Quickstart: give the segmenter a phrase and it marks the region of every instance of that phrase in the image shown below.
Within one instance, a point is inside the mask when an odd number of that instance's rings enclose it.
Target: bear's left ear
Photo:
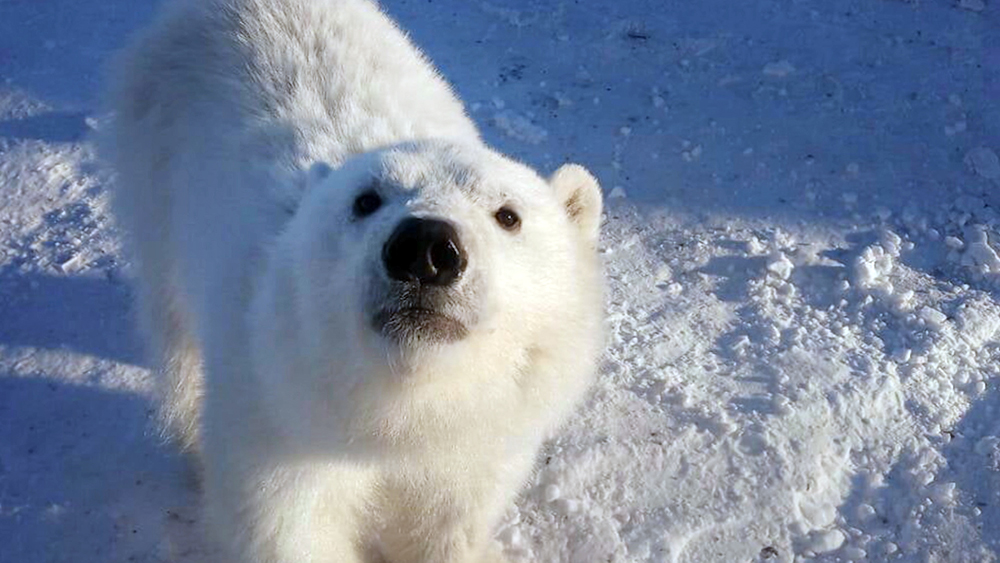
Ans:
[[[318,161],[310,166],[306,176],[307,180],[306,185],[310,188],[316,184],[326,179],[332,173],[332,169],[326,162]]]
[[[549,179],[549,183],[554,189],[568,216],[578,229],[581,235],[587,242],[596,245],[599,232],[602,209],[602,197],[601,190],[597,181],[584,167],[576,164],[564,164]]]

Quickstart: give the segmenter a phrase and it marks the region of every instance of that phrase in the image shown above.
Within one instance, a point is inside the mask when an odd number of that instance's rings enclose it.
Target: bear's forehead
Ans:
[[[379,172],[378,176],[381,181],[406,190],[439,187],[456,188],[462,192],[473,193],[485,189],[489,174],[477,166],[451,161],[439,161],[427,158],[408,158],[387,162]]]
[[[483,148],[434,143],[428,143],[392,149],[383,154],[375,174],[380,182],[408,191],[457,191],[474,198],[510,197],[518,195],[535,198],[540,187],[545,185],[543,180],[527,167]]]

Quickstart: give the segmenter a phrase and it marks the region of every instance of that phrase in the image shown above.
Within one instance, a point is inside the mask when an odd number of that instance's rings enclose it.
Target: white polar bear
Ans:
[[[183,0],[176,3],[118,59],[110,97],[116,114],[103,145],[118,174],[114,202],[137,264],[139,317],[155,351],[164,391],[162,414],[177,439],[200,456],[208,521],[231,561],[261,563],[474,563],[503,560],[491,536],[492,526],[526,479],[543,436],[566,417],[590,384],[602,341],[602,281],[596,246],[601,210],[600,188],[580,166],[566,165],[548,179],[484,146],[458,100],[429,63],[384,14],[369,0]]]

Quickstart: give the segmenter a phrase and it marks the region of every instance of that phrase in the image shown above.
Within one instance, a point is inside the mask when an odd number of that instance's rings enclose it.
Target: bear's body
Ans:
[[[590,174],[569,164],[547,180],[487,148],[446,83],[385,15],[368,0],[181,0],[120,57],[111,98],[116,115],[103,145],[118,174],[114,202],[137,264],[139,318],[152,346],[163,386],[163,420],[182,445],[198,453],[203,468],[206,509],[211,526],[232,561],[260,563],[475,563],[503,560],[490,538],[493,524],[525,480],[544,434],[562,421],[588,387],[601,343],[601,274],[595,247],[601,207],[600,191]]]

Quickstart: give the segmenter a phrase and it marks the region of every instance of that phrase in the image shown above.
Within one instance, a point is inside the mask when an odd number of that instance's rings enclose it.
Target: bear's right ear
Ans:
[[[602,208],[602,197],[601,190],[597,181],[584,167],[576,164],[564,164],[549,179],[549,183],[554,189],[558,198],[571,221],[576,226],[584,240],[595,246],[599,233]]]

